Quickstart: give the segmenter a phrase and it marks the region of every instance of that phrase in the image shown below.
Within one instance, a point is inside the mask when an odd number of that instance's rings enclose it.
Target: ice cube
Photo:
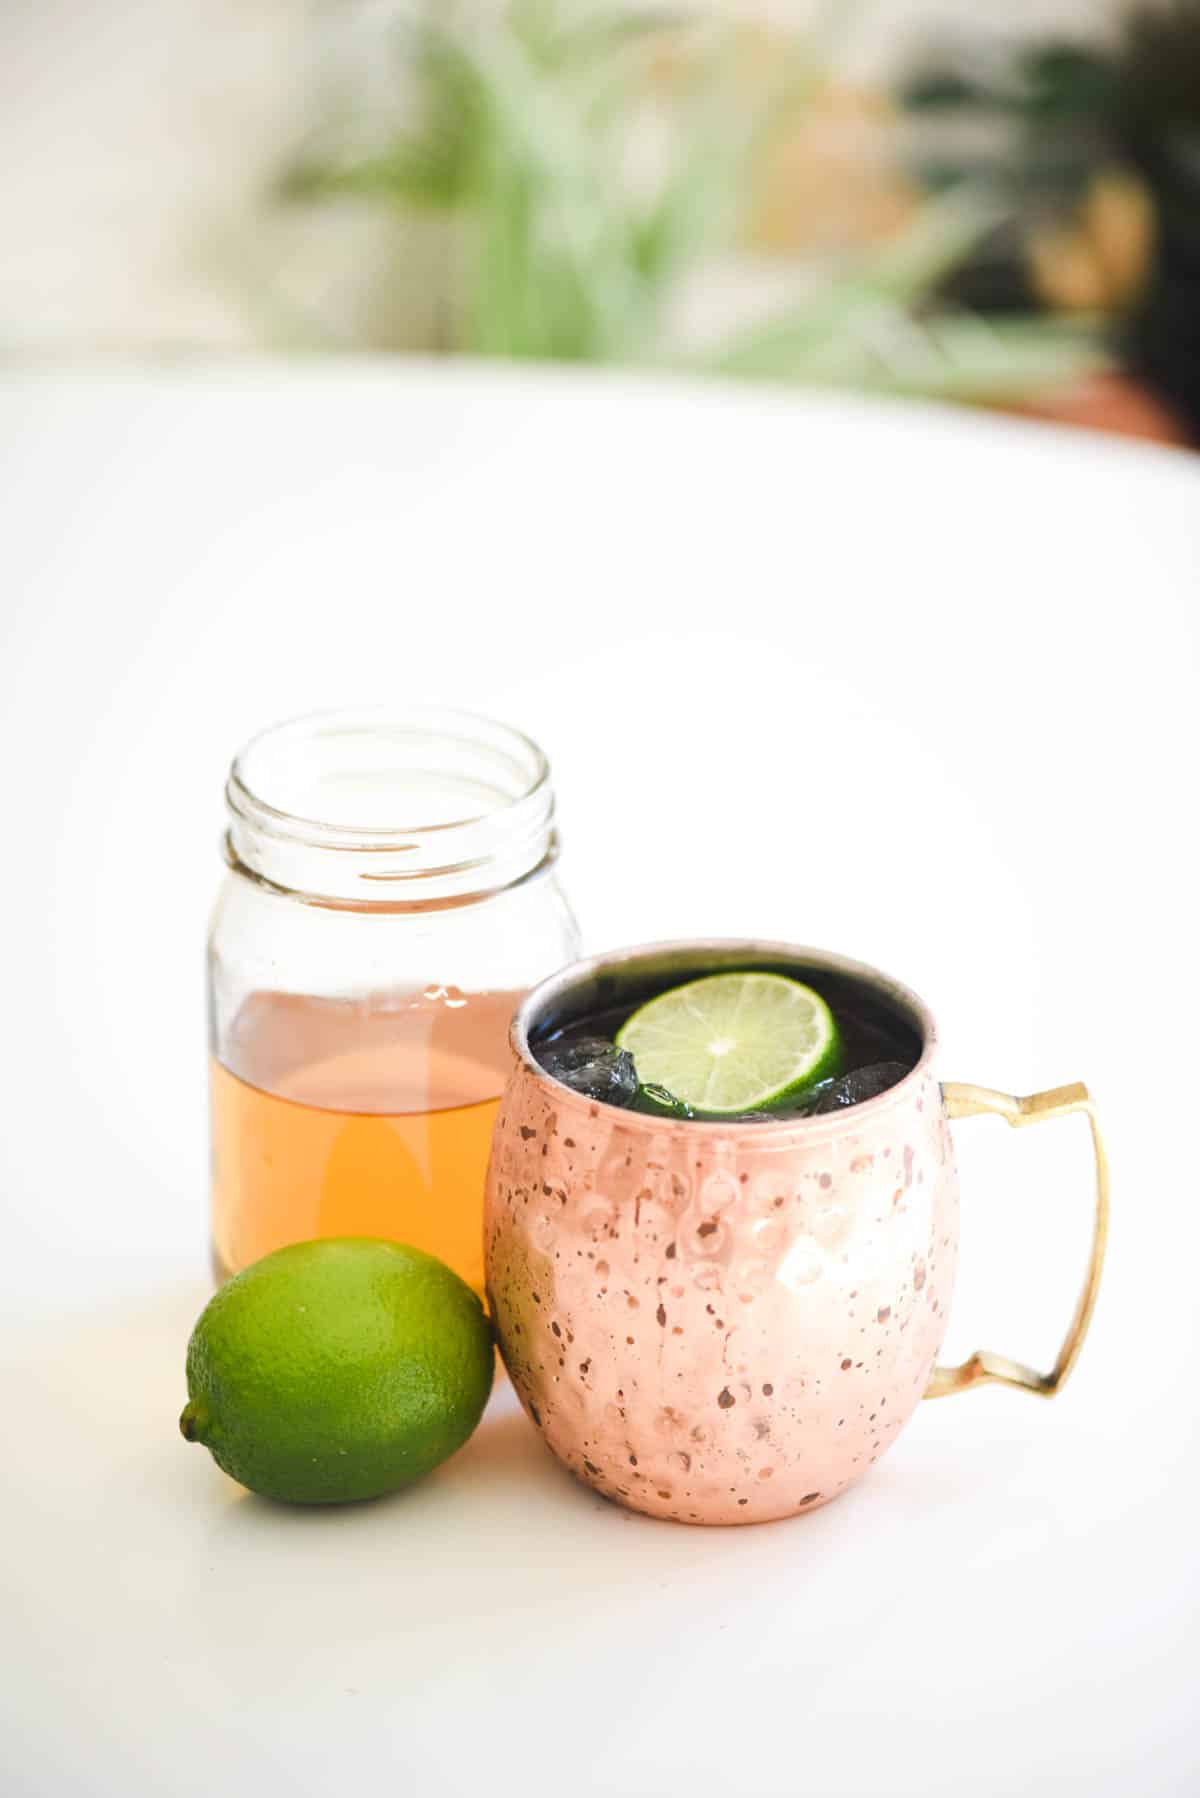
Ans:
[[[584,1037],[568,1043],[549,1043],[538,1057],[547,1072],[580,1095],[620,1107],[629,1107],[637,1096],[639,1083],[633,1056],[610,1041],[599,1037]]]
[[[905,1077],[909,1070],[904,1064],[894,1061],[885,1061],[860,1068],[829,1082],[823,1082],[821,1091],[815,1102],[806,1107],[806,1115],[820,1115],[857,1104],[875,1097],[889,1089]]]
[[[633,1108],[639,1112],[654,1116],[688,1119],[694,1116],[691,1107],[659,1084],[651,1083],[639,1086],[634,1102]]]

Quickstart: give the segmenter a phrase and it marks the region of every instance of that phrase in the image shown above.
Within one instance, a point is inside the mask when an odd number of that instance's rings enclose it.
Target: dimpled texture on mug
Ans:
[[[502,1104],[488,1179],[486,1234],[489,1297],[503,1355],[519,1397],[551,1449],[578,1477],[625,1505],[658,1517],[712,1525],[764,1521],[816,1509],[846,1489],[891,1445],[923,1393],[944,1331],[957,1245],[957,1190],[950,1140],[937,1083],[927,1075],[884,1107],[842,1114],[790,1134],[750,1123],[719,1137],[681,1125],[664,1128],[557,1090],[521,1066]]]

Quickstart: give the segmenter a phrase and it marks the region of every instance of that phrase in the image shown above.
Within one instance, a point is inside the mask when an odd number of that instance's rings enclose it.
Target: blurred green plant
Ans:
[[[784,125],[794,127],[825,71],[809,39],[778,56],[765,99],[746,100],[735,31],[658,10],[578,15],[558,0],[516,0],[501,21],[460,27],[414,22],[404,26],[402,48],[414,98],[412,118],[375,151],[345,155],[310,149],[285,170],[280,192],[291,202],[345,200],[445,213],[462,220],[465,255],[450,334],[453,349],[490,356],[692,368],[730,375],[979,400],[1013,398],[1107,364],[1100,337],[1088,320],[989,319],[926,306],[935,285],[995,226],[1004,204],[984,187],[963,184],[927,202],[905,233],[812,283],[810,292],[764,322],[695,350],[676,347],[672,313],[685,283],[701,278],[708,260],[733,246],[756,162]]]
[[[914,166],[930,188],[980,178],[1007,201],[1005,225],[942,285],[939,297],[982,308],[1028,310],[1040,300],[1104,310],[1118,361],[1139,384],[1157,395],[1200,442],[1200,0],[1138,0],[1123,6],[1115,28],[1093,43],[1063,39],[1010,40],[998,56],[992,21],[981,16],[966,34],[926,54],[900,85],[899,95],[917,128]]]

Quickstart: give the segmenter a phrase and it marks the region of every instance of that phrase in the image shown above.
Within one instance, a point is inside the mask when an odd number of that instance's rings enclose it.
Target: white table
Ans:
[[[1199,1781],[1197,1471],[1196,911],[1188,864],[1196,827],[1200,460],[964,414],[531,371],[325,363],[7,374],[0,390],[5,1111],[0,1144],[4,1476],[0,1485],[0,1788],[18,1798],[501,1792],[675,1798],[1002,1793],[1183,1794]],[[175,1433],[188,1329],[206,1297],[201,951],[228,753],[260,723],[318,705],[393,698],[454,700],[520,722],[546,743],[557,769],[569,880],[590,946],[698,932],[767,934],[847,949],[907,977],[941,1014],[946,1075],[1020,1090],[1085,1077],[1103,1105],[1116,1175],[1111,1261],[1093,1334],[1073,1382],[1052,1406],[998,1388],[920,1409],[897,1447],[855,1491],[813,1518],[751,1530],[697,1531],[623,1515],[561,1475],[503,1389],[468,1449],[409,1496],[339,1513],[288,1512],[244,1496]],[[1090,1197],[1082,1129],[1015,1135],[983,1122],[957,1128],[965,1196],[963,1266],[947,1350],[1051,1356],[1082,1268]]]

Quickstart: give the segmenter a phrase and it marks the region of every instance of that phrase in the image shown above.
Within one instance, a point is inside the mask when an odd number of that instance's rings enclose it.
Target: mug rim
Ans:
[[[535,1057],[530,1045],[530,1032],[549,1003],[602,971],[664,956],[695,955],[698,962],[712,954],[751,960],[773,958],[807,965],[864,982],[907,1010],[919,1029],[923,1043],[919,1057],[902,1079],[882,1093],[836,1112],[800,1117],[765,1118],[753,1126],[754,1141],[789,1135],[814,1137],[860,1126],[860,1120],[874,1120],[914,1091],[930,1069],[938,1044],[937,1025],[929,1006],[906,984],[872,965],[835,952],[773,939],[716,937],[659,940],[600,952],[565,965],[529,991],[510,1021],[509,1043],[517,1062],[574,1107],[598,1107],[606,1102],[579,1093],[550,1074]],[[729,1134],[734,1120],[661,1118],[615,1106],[606,1107],[630,1127],[644,1126],[653,1131],[686,1132],[689,1139]]]

